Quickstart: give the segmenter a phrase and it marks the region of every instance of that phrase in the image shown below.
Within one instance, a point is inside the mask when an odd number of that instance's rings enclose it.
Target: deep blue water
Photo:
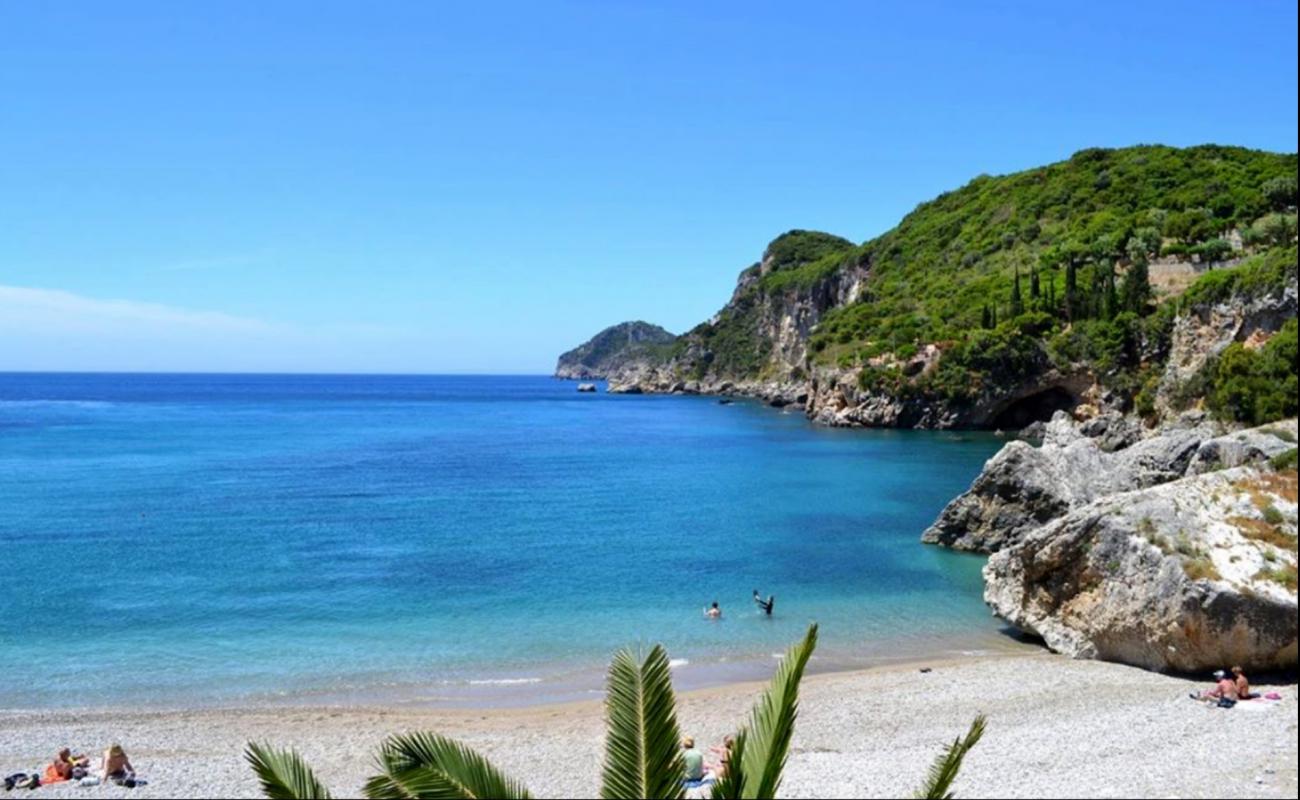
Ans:
[[[963,490],[1000,443],[986,434],[832,430],[751,402],[724,406],[709,398],[576,394],[574,384],[538,377],[264,376],[0,374],[0,706],[228,703],[273,699],[334,701],[394,696],[433,701],[488,686],[591,688],[609,654],[620,645],[663,642],[683,664],[678,678],[747,674],[799,636],[810,619],[822,623],[822,664],[854,663],[996,645],[1000,634],[980,601],[980,559],[920,545],[917,536],[949,499]],[[757,615],[749,598],[753,587],[778,596],[774,618]],[[716,599],[724,608],[723,622],[706,622],[700,608]]]

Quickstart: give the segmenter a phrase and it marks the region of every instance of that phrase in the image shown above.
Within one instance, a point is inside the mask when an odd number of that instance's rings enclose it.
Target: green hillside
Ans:
[[[917,208],[886,234],[840,255],[834,265],[825,255],[785,274],[785,284],[814,281],[851,259],[871,266],[867,292],[857,303],[829,310],[811,339],[814,362],[850,367],[875,363],[862,372],[864,387],[956,399],[975,393],[991,380],[1004,380],[1043,368],[1044,361],[1093,363],[1120,389],[1136,390],[1141,354],[1137,343],[1159,338],[1164,319],[1150,319],[1156,309],[1146,275],[1148,261],[1162,255],[1176,255],[1212,264],[1233,254],[1225,235],[1238,230],[1248,251],[1291,244],[1295,238],[1296,156],[1217,146],[1186,148],[1142,146],[1115,150],[1089,149],[1057,164],[1001,177],[982,176]],[[932,341],[945,349],[940,369],[918,379],[907,379],[888,365]]]

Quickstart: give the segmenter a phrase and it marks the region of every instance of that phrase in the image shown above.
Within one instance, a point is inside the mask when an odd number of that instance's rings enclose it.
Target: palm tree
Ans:
[[[601,795],[608,800],[684,797],[684,770],[668,656],[663,647],[656,645],[643,660],[626,648],[615,655],[608,674],[606,709],[607,736]],[[382,744],[377,759],[380,772],[365,783],[363,795],[374,800],[406,800],[412,798],[499,798],[506,800],[532,797],[524,785],[500,771],[478,753],[455,741],[432,733],[394,734]],[[816,646],[818,627],[814,623],[801,641],[790,648],[746,723],[735,736],[725,776],[712,787],[712,798],[774,798],[784,769],[798,711],[798,689],[808,661]],[[259,778],[264,795],[273,800],[304,800],[332,796],[296,752],[249,742],[244,755]],[[980,716],[965,738],[959,738],[939,756],[919,797],[951,798],[950,788],[963,759],[982,734],[984,722]]]

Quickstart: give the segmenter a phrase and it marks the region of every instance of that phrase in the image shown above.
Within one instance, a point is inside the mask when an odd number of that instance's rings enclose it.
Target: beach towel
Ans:
[[[42,784],[51,784],[65,781],[68,779],[60,775],[55,764],[51,763],[45,769],[42,779]]]

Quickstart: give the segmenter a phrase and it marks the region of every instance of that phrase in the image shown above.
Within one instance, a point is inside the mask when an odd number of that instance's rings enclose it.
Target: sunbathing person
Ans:
[[[1234,677],[1234,682],[1238,700],[1243,700],[1255,699],[1258,695],[1252,694],[1249,682],[1240,666],[1234,666],[1230,669]]]
[[[724,737],[722,745],[710,748],[710,752],[718,759],[712,769],[713,774],[717,780],[723,779],[727,773],[729,762],[734,744],[734,739],[730,734]]]
[[[47,766],[44,778],[45,783],[66,781],[72,779],[74,766],[70,749],[64,747],[58,753],[52,763]]]
[[[135,786],[135,771],[122,747],[118,744],[114,744],[104,752],[102,771],[102,780],[106,782],[111,781],[120,785],[131,787]]]

